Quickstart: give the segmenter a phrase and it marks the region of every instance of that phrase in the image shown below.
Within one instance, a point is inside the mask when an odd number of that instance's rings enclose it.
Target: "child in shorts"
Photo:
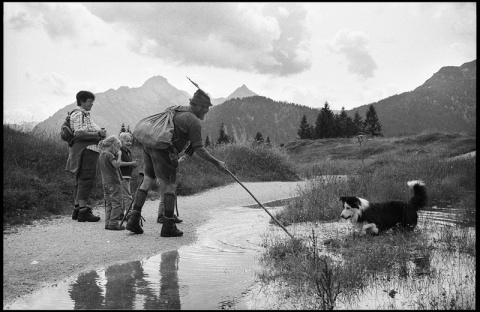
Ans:
[[[119,136],[122,145],[120,150],[121,152],[121,160],[120,169],[122,177],[121,183],[123,192],[123,211],[121,217],[122,219],[132,201],[131,187],[130,183],[132,178],[132,174],[133,168],[137,166],[137,162],[132,160],[131,152],[130,150],[133,141],[133,137],[131,133],[127,132],[121,132]]]
[[[123,209],[123,192],[121,184],[122,177],[120,172],[121,156],[122,152],[120,150],[122,143],[116,136],[112,135],[97,143],[100,150],[99,160],[98,161],[101,173],[105,204],[105,230],[124,230],[125,226],[120,226],[121,218],[120,219]]]

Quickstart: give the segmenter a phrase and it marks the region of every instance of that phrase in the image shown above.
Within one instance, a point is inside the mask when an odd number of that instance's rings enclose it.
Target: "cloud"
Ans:
[[[343,55],[346,59],[348,66],[348,71],[365,79],[374,77],[375,71],[378,66],[370,53],[368,48],[369,40],[367,36],[361,32],[357,31],[352,31],[348,29],[343,29],[338,32],[328,44],[329,48],[336,53]]]
[[[75,91],[74,84],[70,80],[65,74],[57,73],[53,72],[45,74],[39,74],[30,69],[25,72],[26,79],[39,83],[39,85],[43,87],[44,90],[51,90],[50,92],[55,95],[66,96],[70,96]]]
[[[423,19],[427,19],[428,23],[438,22],[450,25],[451,30],[459,37],[471,40],[476,40],[477,18],[476,2],[428,2],[424,3],[410,3],[410,14],[413,16],[421,16]]]
[[[310,36],[305,27],[306,10],[300,5],[292,3],[273,4],[251,3],[210,3],[206,2],[196,3],[141,3],[85,3],[88,9],[107,23],[117,26],[129,31],[132,36],[130,47],[140,54],[148,55],[179,64],[209,66],[283,76],[299,73],[310,68],[311,62],[309,58],[308,41]]]
[[[30,28],[43,28],[51,39],[56,41],[69,40],[79,45],[89,45],[98,46],[107,37],[111,36],[109,29],[105,23],[93,15],[82,5],[78,3],[8,3],[7,8],[6,16],[7,26],[17,31],[27,30]]]

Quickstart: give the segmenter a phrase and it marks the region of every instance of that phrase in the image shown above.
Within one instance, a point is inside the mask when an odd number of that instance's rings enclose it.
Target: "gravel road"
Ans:
[[[177,227],[185,233],[181,238],[160,238],[161,224],[156,223],[158,201],[147,201],[141,213],[147,221],[143,224],[144,234],[136,235],[129,231],[109,231],[104,229],[104,211],[103,206],[94,209],[94,214],[102,217],[98,223],[82,223],[72,220],[69,215],[54,219],[37,221],[32,225],[13,227],[3,234],[3,275],[3,308],[10,303],[43,287],[54,284],[74,275],[115,264],[144,259],[165,251],[174,250],[186,245],[193,244],[196,240],[196,229],[210,218],[211,208],[220,208],[256,204],[255,200],[236,182],[227,186],[216,188],[199,194],[178,198],[179,215],[185,221]],[[263,182],[261,183],[243,183],[261,203],[294,196],[298,186],[305,182]]]

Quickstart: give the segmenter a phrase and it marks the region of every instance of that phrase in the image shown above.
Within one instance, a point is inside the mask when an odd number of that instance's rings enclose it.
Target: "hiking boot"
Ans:
[[[122,225],[121,227],[120,224],[116,224],[114,225],[106,225],[105,228],[107,230],[113,230],[117,231],[121,230],[125,230],[125,227]]]
[[[173,217],[170,218],[164,217],[164,222],[161,231],[161,237],[179,237],[183,235],[183,232],[177,229],[175,223],[175,218]]]
[[[74,208],[73,211],[72,216],[72,220],[77,220],[78,218],[80,208]]]
[[[167,218],[163,215],[165,214],[160,213],[157,218],[157,223],[164,223],[165,218]],[[174,215],[173,218],[175,219],[175,223],[179,223],[183,222],[183,220],[178,218],[178,217]]]
[[[100,218],[99,216],[94,216],[92,212],[92,208],[90,207],[86,207],[84,208],[80,208],[79,211],[78,218],[78,222],[97,222],[101,219]]]
[[[137,234],[141,234],[144,232],[142,228],[144,219],[139,211],[133,210],[127,215],[128,223],[127,221],[126,229],[133,232]]]

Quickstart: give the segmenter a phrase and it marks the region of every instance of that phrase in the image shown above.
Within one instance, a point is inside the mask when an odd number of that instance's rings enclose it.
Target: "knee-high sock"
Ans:
[[[133,206],[133,210],[141,212],[143,206],[147,197],[147,195],[148,191],[142,189],[138,189],[136,192]]]
[[[174,213],[174,209],[175,205],[176,197],[174,193],[165,193],[164,197],[165,213],[165,217],[169,218],[173,217]]]

